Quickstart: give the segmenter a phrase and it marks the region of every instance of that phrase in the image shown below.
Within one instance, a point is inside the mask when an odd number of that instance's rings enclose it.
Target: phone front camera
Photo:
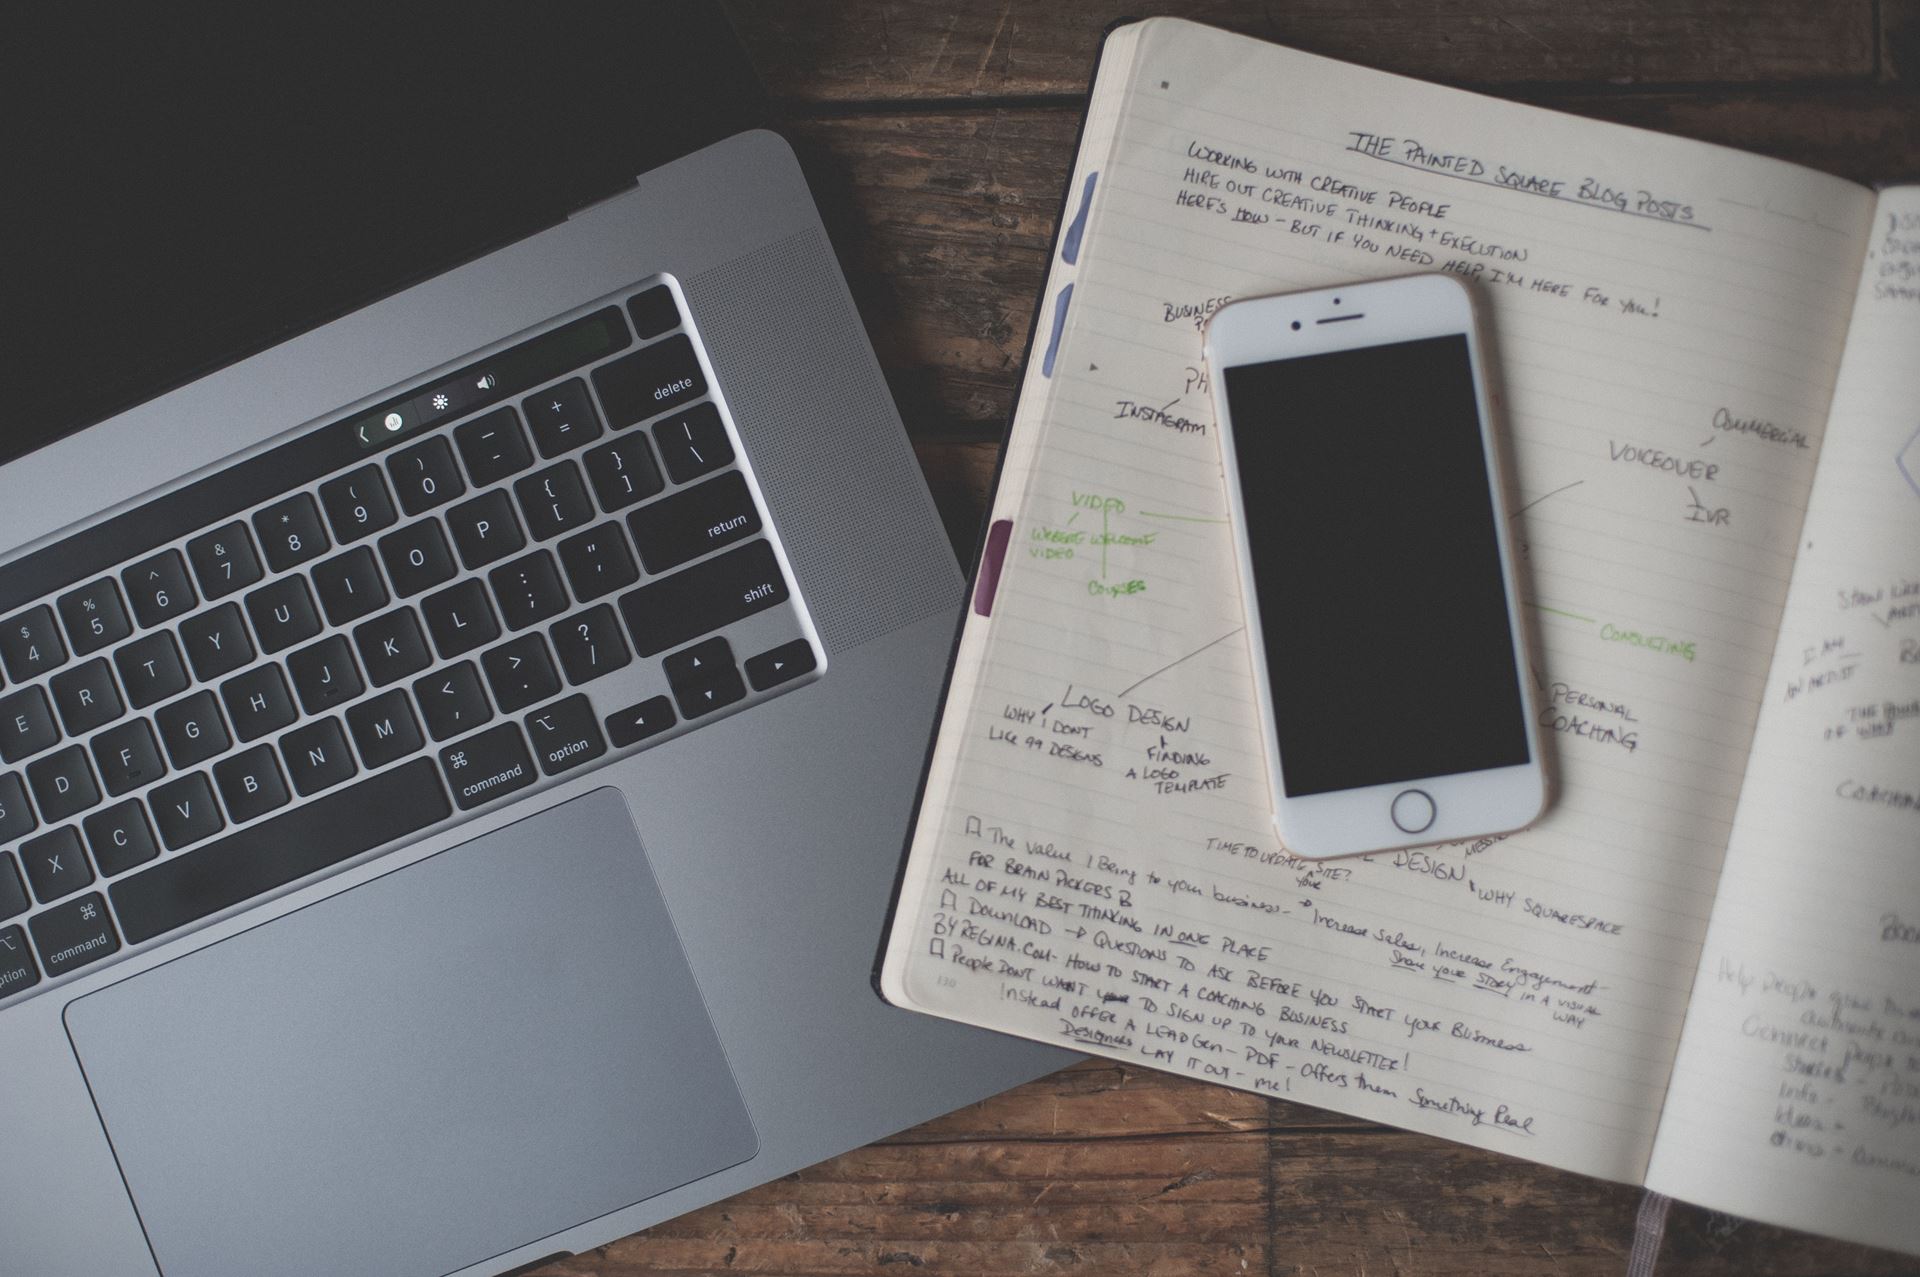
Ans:
[[[1291,327],[1294,331],[1298,331],[1301,327],[1300,321],[1296,320],[1291,323]]]

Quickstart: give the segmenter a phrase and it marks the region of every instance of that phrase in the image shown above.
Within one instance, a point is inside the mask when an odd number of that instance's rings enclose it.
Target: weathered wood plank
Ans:
[[[1242,1276],[1248,1273],[1372,1274],[1617,1277],[1631,1242],[1639,1191],[1420,1136],[1131,1067],[1095,1060],[601,1249],[539,1269],[541,1277],[630,1277],[634,1274],[778,1273],[796,1277],[833,1277],[890,1272],[1021,1277],[1037,1274]],[[1670,1277],[1878,1275],[1915,1272],[1909,1259],[1675,1205],[1660,1271]]]
[[[1880,0],[1879,72],[1882,79],[1910,83],[1920,81],[1920,0]]]
[[[1047,1141],[1200,1136],[1276,1130],[1362,1129],[1368,1123],[1326,1110],[1278,1102],[1132,1064],[1094,1058],[1002,1095],[960,1110],[882,1142],[900,1145],[997,1140]]]
[[[1036,1273],[1153,1274],[1231,1277],[1267,1272],[1269,1104],[1262,1099],[1146,1070],[1089,1062],[615,1244],[541,1269],[542,1277],[618,1277],[638,1273],[767,1273],[835,1275],[904,1271],[1015,1277]],[[1319,1115],[1329,1128],[1352,1120]]]
[[[1461,84],[1778,84],[1870,79],[1876,74],[1875,11],[1869,0],[1808,5],[1792,0],[1652,0],[1583,4],[1536,0],[1491,5],[1483,0],[1299,0],[1280,6],[1253,0],[1203,0],[1177,7],[1186,16],[1310,51],[1407,74]],[[1124,0],[1009,0],[997,5],[956,5],[947,0],[730,0],[727,6],[773,94],[797,102],[834,103],[1075,94],[1084,91],[1102,33],[1115,21],[1157,10]]]
[[[1275,1200],[1273,1247],[1276,1271],[1326,1274],[1409,1273],[1454,1277],[1488,1274],[1621,1274],[1633,1239],[1640,1190],[1532,1165],[1511,1157],[1408,1133],[1375,1129],[1363,1135],[1298,1133],[1271,1138]],[[1888,1252],[1835,1242],[1675,1204],[1659,1266],[1662,1277],[1734,1277],[1746,1274],[1912,1274],[1914,1262]]]
[[[976,556],[992,480],[999,457],[998,441],[915,440],[914,447],[946,529],[963,568],[970,569]]]

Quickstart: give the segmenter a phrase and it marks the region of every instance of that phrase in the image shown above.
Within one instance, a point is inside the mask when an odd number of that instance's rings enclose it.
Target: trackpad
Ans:
[[[74,1001],[65,1021],[162,1272],[168,1274],[441,1274],[476,1263],[746,1160],[757,1150],[750,1122],[619,793],[602,789]]]

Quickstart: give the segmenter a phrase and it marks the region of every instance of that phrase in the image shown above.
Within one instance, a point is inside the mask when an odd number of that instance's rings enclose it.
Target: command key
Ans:
[[[539,777],[520,730],[514,723],[507,723],[450,745],[440,751],[440,763],[460,809],[467,810],[517,791],[535,782]]]
[[[64,903],[31,919],[30,926],[43,969],[49,977],[59,976],[116,952],[122,946],[100,893],[90,893]]]

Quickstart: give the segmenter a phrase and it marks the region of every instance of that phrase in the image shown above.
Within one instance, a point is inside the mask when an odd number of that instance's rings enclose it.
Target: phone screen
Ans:
[[[1456,334],[1226,368],[1223,372],[1286,796],[1295,797],[1522,764],[1531,759],[1466,336]]]

